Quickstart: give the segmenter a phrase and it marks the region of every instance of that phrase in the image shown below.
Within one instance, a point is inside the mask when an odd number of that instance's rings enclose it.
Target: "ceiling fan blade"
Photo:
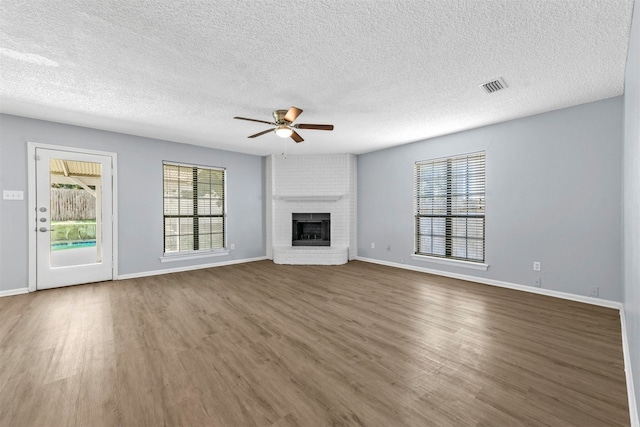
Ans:
[[[237,119],[249,121],[263,123],[273,125],[275,125],[275,123],[261,120],[253,119],[250,118],[238,117],[237,116],[232,118]]]
[[[318,124],[296,124],[294,128],[303,129],[304,129],[325,130],[330,131],[334,129],[334,125]]]
[[[269,129],[255,134],[253,135],[247,137],[249,138],[254,138],[265,134],[271,132],[275,131],[275,128],[271,129]]]
[[[287,112],[284,118],[285,121],[292,122],[304,111],[296,107],[292,106]]]
[[[305,140],[297,133],[298,132],[293,131],[291,137],[296,143],[300,143],[301,142]]]

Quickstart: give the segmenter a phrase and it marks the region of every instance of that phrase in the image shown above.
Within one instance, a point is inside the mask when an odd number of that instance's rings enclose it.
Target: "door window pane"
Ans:
[[[102,247],[101,240],[102,220],[100,212],[102,193],[100,184],[102,173],[102,165],[98,163],[66,160],[62,159],[50,159],[49,164],[50,200],[50,223],[39,222],[38,227],[48,229],[50,234],[50,254],[49,259],[51,268],[65,267],[98,263],[102,263]]]

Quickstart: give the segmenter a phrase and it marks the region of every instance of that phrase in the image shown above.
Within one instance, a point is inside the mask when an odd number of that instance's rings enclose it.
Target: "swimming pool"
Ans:
[[[79,248],[94,247],[96,246],[96,240],[87,240],[85,241],[76,241],[54,242],[51,245],[51,250],[54,251],[62,250]]]

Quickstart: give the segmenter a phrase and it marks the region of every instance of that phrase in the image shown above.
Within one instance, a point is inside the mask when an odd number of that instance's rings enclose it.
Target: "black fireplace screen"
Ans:
[[[292,246],[330,246],[330,213],[292,213]]]

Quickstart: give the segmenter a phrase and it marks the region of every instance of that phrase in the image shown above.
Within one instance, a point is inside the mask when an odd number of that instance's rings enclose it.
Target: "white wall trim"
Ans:
[[[28,217],[28,291],[32,292],[36,291],[37,282],[36,245],[36,235],[33,231],[36,220],[36,181],[35,176],[36,168],[35,157],[37,148],[47,149],[97,155],[111,157],[112,161],[112,229],[113,234],[112,239],[112,276],[114,281],[118,276],[118,190],[117,153],[73,147],[55,145],[32,142],[27,142],[27,159]]]
[[[624,305],[620,302],[584,296],[541,288],[539,288],[485,278],[437,270],[390,262],[367,258],[359,257],[356,259],[361,261],[393,267],[421,272],[473,282],[516,290],[545,295],[568,300],[606,307],[621,310]]]
[[[489,265],[484,263],[466,261],[454,259],[423,255],[413,254],[411,256],[412,259],[424,262],[429,262],[433,263],[453,266],[463,268],[469,269],[486,271],[489,267]]]
[[[27,149],[27,188],[28,224],[27,234],[28,236],[28,292],[34,292],[37,288],[37,280],[36,273],[37,269],[36,258],[36,233],[31,229],[35,228],[36,215],[35,210],[37,205],[36,200],[36,185],[35,172],[36,170],[35,155],[36,148],[40,146],[40,144],[28,142]]]
[[[626,320],[624,308],[620,308],[620,316],[622,336],[622,342],[625,371],[627,390],[628,402],[630,417],[630,423],[631,427],[640,427],[640,420],[636,403],[634,382],[633,379],[628,338],[626,324]]]
[[[201,264],[189,266],[178,267],[167,269],[157,270],[135,273],[119,275],[119,276],[113,280],[121,280],[144,277],[180,272],[216,267],[259,261],[266,260],[265,256],[260,257],[225,261],[217,263]]]
[[[159,257],[160,263],[175,262],[197,259],[216,257],[229,255],[230,251],[228,250],[222,250],[222,251],[202,253],[178,254],[174,255],[170,255]]]
[[[29,289],[30,288],[26,287],[24,288],[20,288],[2,291],[0,291],[0,297],[5,297],[29,293]]]

